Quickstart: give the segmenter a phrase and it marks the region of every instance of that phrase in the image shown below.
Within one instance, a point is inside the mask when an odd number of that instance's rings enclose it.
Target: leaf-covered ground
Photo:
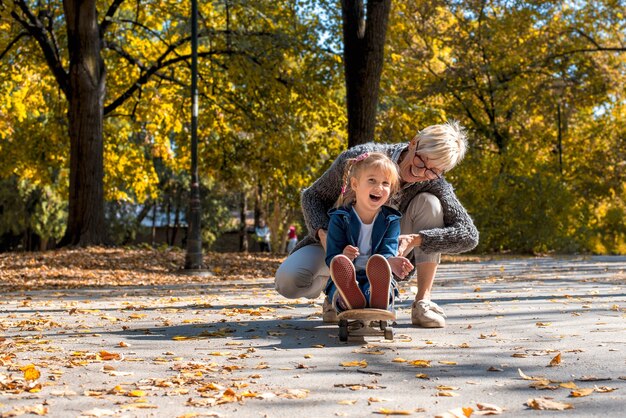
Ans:
[[[26,252],[0,253],[0,285],[5,291],[42,289],[47,288],[74,288],[86,286],[171,285],[207,281],[204,277],[184,274],[185,250],[175,249],[163,251],[138,248],[111,248],[96,247],[88,249],[60,250],[42,252]],[[284,257],[265,253],[225,253],[211,252],[204,255],[207,266],[216,279],[223,280],[268,277],[272,277]]]
[[[466,417],[488,415],[583,418],[619,416],[626,401],[626,294],[626,258],[597,258],[480,260],[469,258],[441,264],[434,295],[449,315],[447,328],[434,330],[412,327],[409,318],[414,283],[402,283],[393,342],[376,337],[339,342],[337,326],[321,322],[321,298],[288,300],[274,292],[272,277],[283,257],[263,254],[206,254],[206,262],[216,275],[207,278],[181,274],[185,252],[97,248],[88,250],[1,254],[0,339],[0,418],[28,415],[55,417],[266,417],[411,415],[419,417]]]

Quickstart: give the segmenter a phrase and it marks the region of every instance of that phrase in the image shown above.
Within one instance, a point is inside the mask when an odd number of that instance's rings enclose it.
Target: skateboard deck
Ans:
[[[345,311],[338,314],[339,324],[339,337],[340,341],[347,341],[349,336],[383,336],[388,340],[393,340],[394,336],[394,332],[389,321],[393,322],[396,318],[395,313],[387,310],[369,308],[364,309],[354,309]]]

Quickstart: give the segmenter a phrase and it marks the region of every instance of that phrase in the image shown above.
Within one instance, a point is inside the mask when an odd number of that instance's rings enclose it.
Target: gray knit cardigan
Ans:
[[[467,212],[457,198],[451,185],[442,178],[428,181],[407,184],[390,199],[390,205],[397,207],[400,212],[404,213],[410,202],[418,193],[427,192],[433,194],[441,201],[445,227],[427,230],[417,231],[422,237],[421,249],[426,253],[461,253],[475,248],[478,243],[479,234]],[[316,234],[319,229],[328,229],[329,219],[327,212],[333,207],[341,192],[343,172],[347,159],[355,157],[366,152],[378,152],[385,153],[397,163],[398,158],[403,150],[407,147],[407,143],[391,144],[370,143],[359,145],[345,151],[338,156],[329,169],[312,184],[301,193],[301,205],[308,230],[308,234],[297,244],[293,251],[308,245],[318,243],[319,239]]]

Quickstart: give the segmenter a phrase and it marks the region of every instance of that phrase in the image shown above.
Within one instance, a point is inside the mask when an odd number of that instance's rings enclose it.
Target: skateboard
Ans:
[[[388,340],[393,340],[394,336],[394,331],[391,326],[396,317],[395,313],[387,310],[370,308],[364,309],[354,309],[345,311],[338,314],[339,324],[339,340],[343,342],[347,341],[349,336],[383,336]],[[390,325],[387,321],[392,321]]]

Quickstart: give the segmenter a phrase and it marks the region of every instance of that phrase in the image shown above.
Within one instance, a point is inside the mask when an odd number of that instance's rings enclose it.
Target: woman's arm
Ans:
[[[427,253],[439,252],[444,253],[460,253],[472,250],[478,245],[479,233],[466,210],[458,199],[451,185],[445,181],[433,182],[433,186],[428,190],[424,190],[436,196],[440,201],[442,206],[444,222],[445,227],[419,231],[415,231],[421,238],[420,248]]]

